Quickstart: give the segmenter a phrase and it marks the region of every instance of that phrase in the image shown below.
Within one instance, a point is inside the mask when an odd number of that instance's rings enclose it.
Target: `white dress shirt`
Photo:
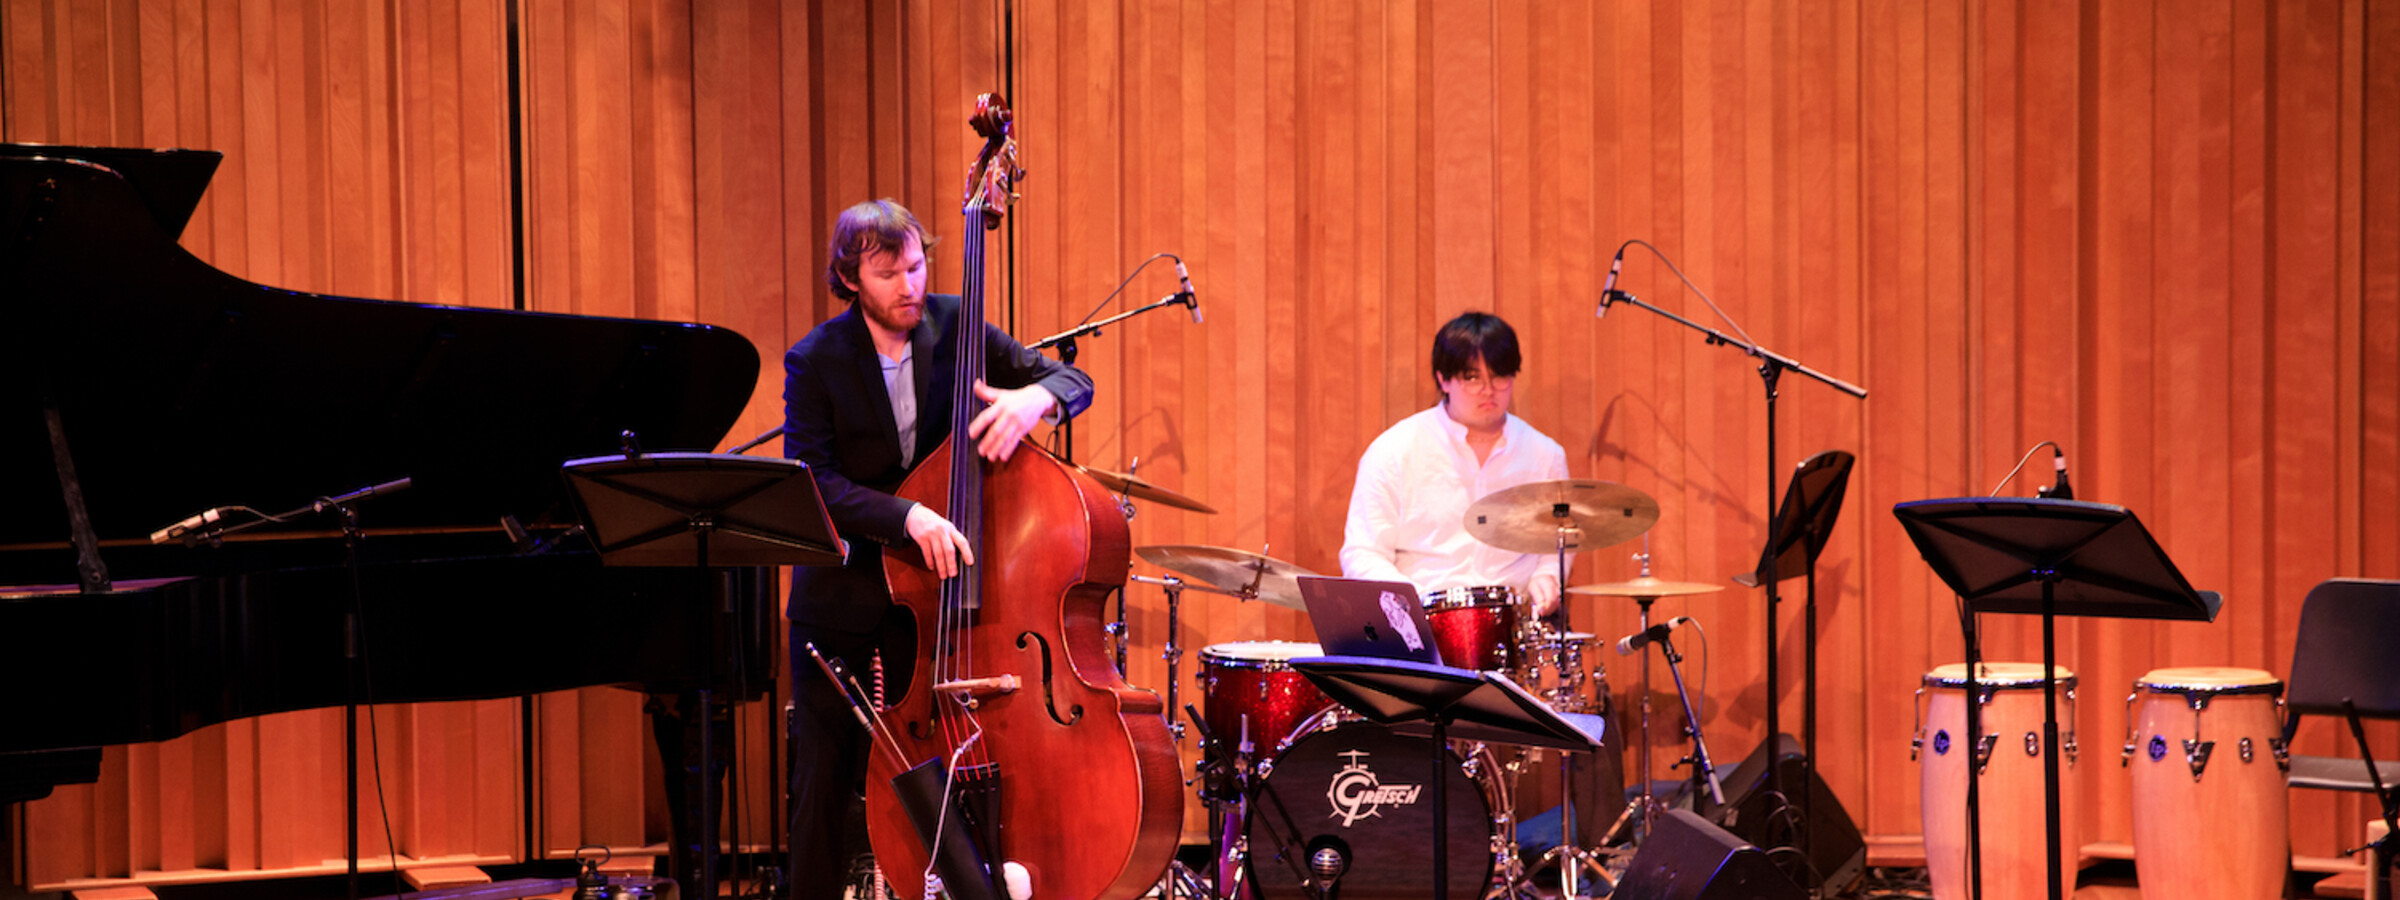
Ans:
[[[1569,478],[1563,447],[1511,414],[1488,458],[1480,462],[1467,442],[1468,431],[1439,405],[1401,420],[1373,441],[1362,455],[1347,518],[1340,558],[1344,577],[1413,583],[1421,593],[1449,588],[1500,585],[1524,589],[1535,574],[1556,574],[1556,554],[1524,554],[1485,545],[1467,533],[1463,519],[1469,504],[1488,494],[1524,483]]]

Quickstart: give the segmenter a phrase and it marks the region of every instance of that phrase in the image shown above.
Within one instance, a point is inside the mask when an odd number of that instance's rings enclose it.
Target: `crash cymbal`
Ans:
[[[1691,595],[1723,591],[1725,586],[1705,583],[1664,581],[1650,576],[1641,576],[1627,581],[1581,585],[1568,588],[1566,592],[1574,594],[1619,597],[1654,598]]]
[[[1204,503],[1179,493],[1150,483],[1130,473],[1120,473],[1083,466],[1083,471],[1109,491],[1135,498],[1160,503],[1167,506],[1207,514],[1216,514],[1216,510]]]
[[[1555,553],[1559,548],[1560,528],[1566,528],[1566,550],[1599,550],[1645,533],[1660,517],[1658,503],[1644,492],[1618,483],[1584,480],[1557,480],[1524,484],[1494,492],[1471,503],[1463,520],[1468,533],[1489,546],[1521,553]]]
[[[1296,578],[1318,574],[1305,568],[1266,556],[1237,549],[1199,545],[1154,545],[1136,548],[1135,553],[1148,562],[1189,577],[1219,591],[1294,609],[1304,609]]]

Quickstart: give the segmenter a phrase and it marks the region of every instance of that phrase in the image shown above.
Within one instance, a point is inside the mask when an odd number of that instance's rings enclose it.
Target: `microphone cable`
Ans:
[[[1990,497],[1995,496],[2009,484],[2038,450],[2046,446],[2056,451],[2062,450],[2054,441],[2044,440],[2030,447],[2009,472],[1986,496]]]

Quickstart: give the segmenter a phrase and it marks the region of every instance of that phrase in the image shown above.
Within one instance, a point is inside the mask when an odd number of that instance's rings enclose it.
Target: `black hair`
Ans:
[[[1491,375],[1503,378],[1515,376],[1522,365],[1519,344],[1513,328],[1495,314],[1469,310],[1444,324],[1435,336],[1431,357],[1432,368],[1437,378],[1456,379],[1470,371],[1479,357]]]

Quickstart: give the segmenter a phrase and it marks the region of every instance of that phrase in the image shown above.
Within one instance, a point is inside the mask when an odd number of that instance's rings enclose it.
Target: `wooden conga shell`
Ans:
[[[2038,663],[1985,662],[1976,689],[1990,695],[1983,708],[1982,732],[1997,738],[1979,783],[1983,897],[1987,900],[2045,900],[2048,896],[2044,765],[2039,753],[2044,719],[2042,666]],[[1963,663],[1940,666],[1924,677],[1924,691],[1929,697],[1919,753],[1922,821],[1931,890],[1938,900],[1965,900],[1969,895],[1966,764],[1972,756],[1966,740],[1967,667]],[[2071,787],[2076,757],[2069,753],[2061,765],[2061,839],[2064,895],[2072,895],[2081,847],[2077,794]],[[2057,669],[2061,744],[2073,733],[2075,674],[2061,666]]]
[[[2286,778],[2275,749],[2281,730],[2278,699],[2283,685],[2266,671],[2239,668],[2197,667],[2155,669],[2134,683],[2130,758],[2133,838],[2140,889],[2144,898],[2187,900],[2259,900],[2282,896],[2288,859],[2289,812]]]

